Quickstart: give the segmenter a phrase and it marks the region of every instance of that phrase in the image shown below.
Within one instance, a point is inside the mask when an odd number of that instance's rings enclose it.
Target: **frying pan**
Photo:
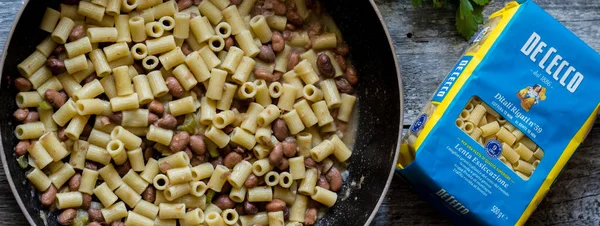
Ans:
[[[377,7],[373,1],[331,1],[325,0],[321,2],[338,25],[351,49],[351,59],[357,70],[360,80],[357,89],[359,119],[353,156],[348,160],[349,166],[345,180],[336,205],[328,210],[326,214],[316,225],[355,225],[370,224],[384,198],[392,178],[399,142],[403,112],[401,80],[391,39]],[[17,16],[5,47],[2,62],[2,77],[0,83],[0,119],[1,141],[0,149],[3,166],[15,198],[30,224],[35,225],[45,225],[40,213],[42,208],[37,194],[30,183],[26,181],[25,172],[17,164],[14,148],[18,142],[13,132],[17,124],[12,119],[12,114],[17,108],[14,99],[18,91],[14,87],[12,81],[18,77],[17,65],[34,51],[37,44],[45,38],[48,34],[38,28],[46,7],[57,7],[60,0],[26,0],[24,7]],[[47,216],[48,225],[57,225],[57,215],[55,211]]]

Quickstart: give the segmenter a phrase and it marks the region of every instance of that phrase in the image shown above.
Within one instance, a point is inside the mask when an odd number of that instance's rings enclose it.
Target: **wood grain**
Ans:
[[[440,10],[429,7],[414,8],[409,0],[376,0],[386,22],[394,43],[401,70],[404,88],[405,125],[410,125],[419,114],[424,103],[428,101],[433,93],[446,75],[459,58],[466,45],[465,40],[458,35],[455,28],[455,11],[448,9]],[[600,1],[586,0],[571,0],[567,1],[553,0],[535,0],[538,4],[597,51],[600,51],[600,26],[596,25],[600,22]],[[486,16],[502,8],[506,1],[493,1],[484,12]]]
[[[454,13],[452,9],[437,10],[430,7],[413,8],[410,0],[376,0],[390,31],[397,53],[402,72],[405,96],[405,124],[410,124],[419,112],[422,105],[429,97],[458,58],[466,43],[456,32],[454,26]],[[600,126],[591,131],[590,136],[574,156],[546,198],[534,213],[527,225],[600,225],[600,136]],[[452,225],[448,219],[414,193],[406,183],[396,176],[372,225]],[[600,1],[590,0],[535,0],[538,4],[559,20],[596,50],[600,51]],[[27,223],[11,192],[4,172],[0,169],[0,225],[26,225]],[[3,47],[15,15],[22,5],[21,0],[0,0],[0,44],[0,48]],[[506,1],[494,1],[485,10],[486,16],[502,7]]]

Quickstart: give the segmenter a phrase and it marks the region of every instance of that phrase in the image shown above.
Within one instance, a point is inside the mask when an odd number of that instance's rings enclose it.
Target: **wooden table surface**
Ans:
[[[437,10],[430,7],[416,8],[412,7],[411,0],[376,0],[390,31],[396,50],[403,77],[405,109],[405,125],[409,125],[420,111],[422,105],[436,88],[450,68],[454,65],[466,43],[455,31],[454,11],[450,9]],[[596,126],[586,141],[579,149],[549,193],[530,219],[527,225],[600,225],[600,126]],[[393,181],[382,205],[373,223],[375,225],[451,225],[450,221],[413,192],[405,182],[396,177]],[[541,6],[596,50],[600,52],[600,0],[534,0]],[[27,223],[10,190],[4,172],[0,169],[0,225],[26,225]],[[0,0],[0,47],[4,46],[12,21],[22,5],[22,0]],[[486,15],[501,8],[506,0],[495,0],[485,10]]]

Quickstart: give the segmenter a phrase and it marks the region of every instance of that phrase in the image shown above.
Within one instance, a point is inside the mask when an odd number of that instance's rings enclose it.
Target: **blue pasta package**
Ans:
[[[404,137],[397,166],[397,173],[412,185],[414,189],[459,224],[510,225],[523,225],[544,197],[567,162],[584,139],[594,123],[600,101],[596,88],[600,83],[600,55],[573,34],[532,1],[509,2],[505,8],[491,15],[483,28],[475,35],[465,53],[450,72]]]

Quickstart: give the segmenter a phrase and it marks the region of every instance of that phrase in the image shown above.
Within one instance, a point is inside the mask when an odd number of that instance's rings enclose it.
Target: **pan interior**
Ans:
[[[368,220],[382,195],[395,160],[394,155],[397,148],[401,119],[400,92],[393,53],[383,27],[376,12],[369,1],[338,2],[340,1],[322,1],[344,35],[345,40],[351,48],[351,59],[359,75],[359,84],[357,88],[359,117],[353,155],[348,162],[349,166],[343,187],[336,205],[328,211],[318,225],[362,225]],[[60,2],[56,0],[31,0],[24,11],[13,34],[6,52],[1,84],[0,99],[5,100],[0,115],[2,145],[12,180],[17,191],[15,195],[24,205],[34,224],[44,225],[40,212],[42,208],[37,194],[26,180],[25,171],[20,168],[15,160],[14,149],[18,141],[14,136],[14,130],[17,124],[12,120],[12,114],[17,107],[14,100],[17,93],[12,81],[18,77],[17,65],[34,51],[37,44],[41,42],[48,34],[38,28],[46,7],[51,6],[55,8]],[[48,217],[48,225],[57,225],[56,214],[52,212]]]

